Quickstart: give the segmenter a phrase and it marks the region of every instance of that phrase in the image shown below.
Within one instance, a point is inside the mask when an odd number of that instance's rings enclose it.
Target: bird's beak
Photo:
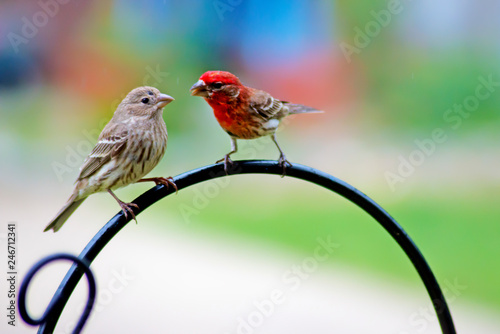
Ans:
[[[157,99],[156,105],[158,108],[162,108],[171,102],[174,101],[174,98],[168,95],[164,94],[160,94]]]
[[[209,95],[206,84],[205,83],[203,80],[200,80],[194,84],[190,89],[191,95],[193,96],[208,97]]]

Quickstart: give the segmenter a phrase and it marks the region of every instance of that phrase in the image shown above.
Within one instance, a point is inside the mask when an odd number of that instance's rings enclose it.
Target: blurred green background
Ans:
[[[418,245],[440,281],[456,279],[467,287],[460,298],[483,304],[500,312],[500,188],[500,111],[500,23],[498,2],[451,1],[375,1],[365,2],[331,1],[88,1],[60,3],[54,0],[48,8],[31,1],[0,2],[0,143],[1,167],[0,190],[6,197],[14,189],[35,189],[50,212],[56,212],[69,194],[79,166],[121,99],[135,86],[152,85],[177,99],[163,110],[169,133],[168,153],[152,174],[169,176],[217,161],[230,149],[229,137],[219,128],[208,105],[200,98],[190,97],[189,88],[204,71],[217,69],[232,71],[247,85],[264,89],[280,99],[306,104],[326,111],[320,114],[292,117],[277,135],[289,161],[312,166],[347,181],[374,199],[398,221]],[[372,219],[344,199],[301,181],[264,176],[237,176],[211,187],[204,183],[163,201],[141,216],[150,218],[163,231],[176,229],[208,236],[241,237],[307,256],[320,236],[331,234],[341,246],[332,261],[364,269],[372,275],[415,287],[420,285],[417,275],[395,243]],[[235,159],[277,159],[278,153],[269,138],[243,143]],[[134,185],[117,192],[122,199],[131,200],[148,187]],[[51,217],[43,215],[29,227],[42,230]],[[3,208],[14,221],[17,208]],[[110,206],[117,205],[106,195],[100,196]]]

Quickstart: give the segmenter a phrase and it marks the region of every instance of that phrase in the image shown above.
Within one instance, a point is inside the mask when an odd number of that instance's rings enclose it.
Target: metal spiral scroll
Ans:
[[[348,199],[374,218],[388,232],[404,251],[416,269],[426,288],[433,304],[443,334],[456,334],[450,311],[438,283],[425,259],[411,239],[397,222],[383,209],[376,203],[364,194],[350,185],[332,176],[313,168],[297,164],[286,168],[287,176],[304,180],[326,188]],[[86,274],[90,284],[92,274],[86,263],[90,264],[111,239],[126,225],[131,218],[126,219],[121,210],[93,238],[78,257],[83,263],[73,260],[78,263],[72,266],[61,283],[52,300],[42,318],[35,321],[27,315],[27,312],[21,312],[22,318],[28,323],[35,325],[40,325],[38,333],[52,333],[63,310],[71,294],[84,273]],[[173,179],[180,190],[204,181],[227,176],[223,164],[215,164],[186,172]],[[234,162],[228,171],[228,175],[247,174],[269,174],[282,175],[283,169],[274,161],[260,161],[242,161]],[[170,187],[169,189],[162,185],[158,185],[144,193],[133,201],[140,209],[133,209],[136,215],[145,210],[154,203],[176,191]],[[75,328],[77,334],[87,319],[88,315],[83,314],[79,322],[80,329]],[[26,277],[23,286],[27,287],[34,273]],[[35,272],[43,265],[38,264],[31,270]],[[25,295],[20,296],[20,308],[22,300],[24,306]],[[50,258],[45,262],[51,262]],[[84,270],[80,269],[82,265]]]
[[[37,272],[46,265],[52,262],[60,260],[68,260],[74,262],[80,273],[86,275],[88,282],[88,296],[87,303],[81,316],[72,333],[80,333],[89,316],[95,300],[96,294],[96,282],[87,262],[71,254],[60,253],[48,256],[37,262],[29,271],[25,277],[20,288],[19,297],[19,309],[21,317],[27,324],[35,326],[45,323],[54,311],[54,298],[46,309],[43,315],[38,319],[31,318],[27,310],[26,297],[29,284]]]

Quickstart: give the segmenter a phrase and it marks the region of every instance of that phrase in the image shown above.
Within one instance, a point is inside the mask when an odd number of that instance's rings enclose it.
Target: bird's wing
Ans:
[[[116,134],[105,136],[101,135],[98,142],[92,151],[88,156],[84,162],[80,170],[80,174],[78,180],[91,176],[93,174],[106,163],[108,162],[122,151],[126,145],[128,135],[127,131],[123,131],[116,135]]]
[[[263,91],[258,91],[256,90],[250,102],[249,106],[251,111],[252,111],[257,115],[265,120],[269,120],[273,118],[280,118],[280,112],[283,108],[283,102],[279,100],[274,98],[269,94]]]

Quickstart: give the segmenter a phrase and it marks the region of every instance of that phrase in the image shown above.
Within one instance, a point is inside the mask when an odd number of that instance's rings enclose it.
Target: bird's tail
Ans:
[[[289,114],[293,114],[310,113],[322,113],[325,111],[319,110],[318,110],[314,108],[299,104],[295,104],[287,103],[286,105],[289,109]]]
[[[51,229],[55,232],[57,232],[71,215],[82,203],[86,197],[75,201],[74,198],[76,196],[72,195],[66,204],[59,212],[55,218],[50,222],[44,230],[44,232],[48,231]]]

